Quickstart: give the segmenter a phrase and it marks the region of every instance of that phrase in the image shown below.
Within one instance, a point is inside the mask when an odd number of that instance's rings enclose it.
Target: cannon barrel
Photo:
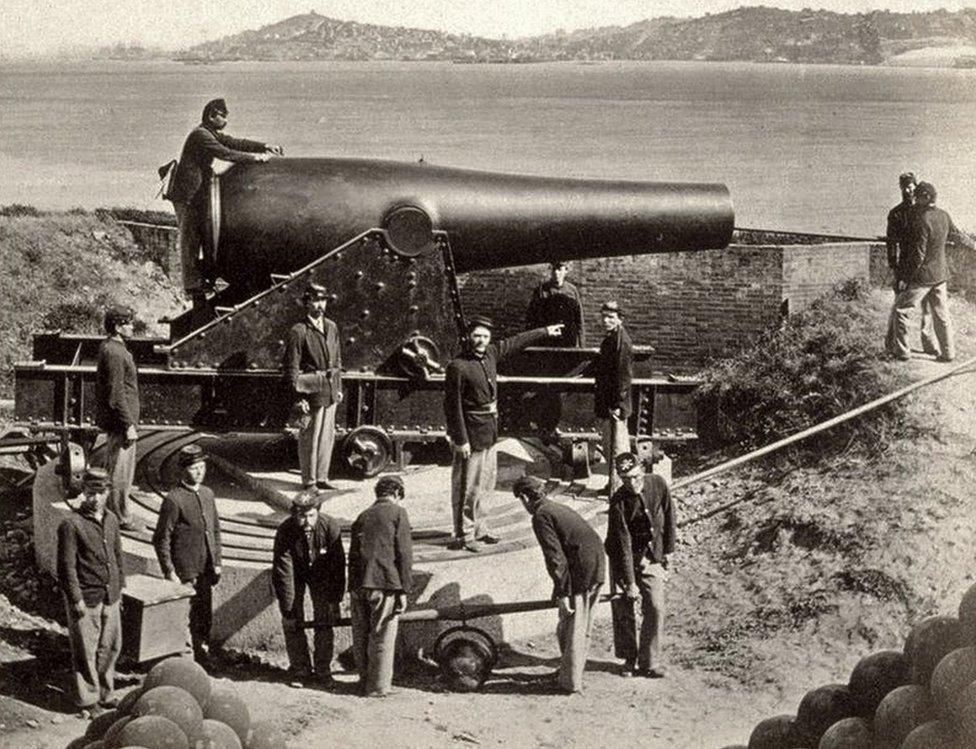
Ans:
[[[219,178],[219,203],[209,210],[210,233],[217,247],[219,272],[232,284],[253,285],[258,274],[290,273],[365,230],[385,227],[396,249],[418,254],[430,240],[432,229],[448,232],[457,271],[509,267],[551,260],[722,248],[731,240],[734,218],[730,196],[725,185],[569,179],[505,174],[380,160],[317,158],[279,158],[267,163],[236,164]]]

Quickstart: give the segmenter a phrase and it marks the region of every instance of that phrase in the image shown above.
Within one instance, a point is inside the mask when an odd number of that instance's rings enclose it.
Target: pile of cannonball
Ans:
[[[865,656],[854,668],[847,684],[830,684],[813,689],[801,699],[796,715],[780,715],[763,720],[754,727],[748,742],[748,749],[976,749],[976,585],[964,594],[957,617],[932,616],[917,623],[910,632],[902,652],[887,650]],[[747,749],[739,745],[725,749]]]
[[[91,721],[84,736],[71,742],[67,749],[288,749],[283,735],[266,722],[252,722],[248,707],[230,686],[212,681],[204,669],[191,659],[183,657],[171,657],[160,662],[151,669],[142,686],[125,695],[116,709],[103,714]]]

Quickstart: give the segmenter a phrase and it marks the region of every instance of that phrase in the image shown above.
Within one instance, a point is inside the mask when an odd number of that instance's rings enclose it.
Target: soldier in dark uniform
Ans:
[[[525,475],[514,483],[513,492],[532,516],[532,527],[543,553],[547,570],[554,583],[553,598],[557,601],[559,612],[557,635],[561,652],[561,661],[557,676],[557,686],[562,692],[577,693],[582,692],[582,678],[587,658],[593,611],[605,578],[606,565],[603,546],[597,533],[580,515],[570,508],[548,499],[543,480]]]
[[[465,350],[446,367],[444,406],[448,436],[454,450],[452,473],[452,506],[455,538],[450,547],[479,553],[482,543],[495,544],[499,540],[490,534],[481,504],[485,495],[494,489],[497,475],[497,456],[494,446],[498,436],[497,419],[497,364],[506,357],[538,341],[560,335],[564,326],[558,324],[521,333],[494,344],[490,344],[493,324],[489,318],[473,316],[469,323]]]
[[[887,217],[886,232],[886,247],[888,264],[894,276],[893,287],[896,297],[898,293],[897,271],[900,259],[908,249],[909,235],[915,208],[915,199],[916,177],[911,171],[899,175],[899,186],[902,196],[902,201],[890,210]],[[927,299],[922,300],[921,336],[923,352],[933,355],[938,355],[938,345],[933,333],[930,304]],[[893,308],[889,318],[885,342],[886,352],[893,356],[897,356],[896,337],[895,331],[896,323],[896,316]]]
[[[621,675],[629,676],[634,673],[660,679],[666,673],[661,661],[661,642],[665,609],[664,589],[669,569],[668,555],[673,552],[676,538],[676,520],[668,485],[662,476],[645,472],[645,467],[634,454],[627,452],[617,456],[615,463],[624,484],[612,496],[610,501],[608,533],[605,545],[610,562],[611,584],[624,594],[612,602],[615,655],[624,660]],[[634,606],[636,600],[641,600],[642,623],[638,642]]]
[[[132,337],[134,314],[128,307],[111,307],[106,312],[104,322],[107,338],[100,344],[97,361],[95,389],[96,408],[95,419],[97,425],[105,434],[105,467],[112,479],[108,506],[118,518],[123,529],[139,530],[143,525],[130,514],[128,501],[135,474],[140,404],[136,364],[124,341]]]
[[[312,603],[313,617],[317,620],[338,619],[339,604],[345,591],[346,563],[339,522],[320,511],[315,489],[301,492],[293,499],[290,516],[277,528],[273,550],[272,583],[282,616],[283,631],[293,679],[292,686],[301,687],[304,681],[313,677],[313,665],[304,628],[305,616],[305,591],[309,591]],[[314,679],[324,686],[332,685],[331,665],[334,649],[334,636],[332,627],[317,627],[314,634]]]
[[[631,340],[624,326],[619,305],[614,300],[602,304],[601,315],[605,335],[600,347],[599,355],[594,365],[595,389],[595,415],[600,419],[603,438],[604,454],[608,468],[608,483],[603,492],[612,495],[620,485],[615,468],[614,456],[630,450],[630,438],[628,430],[628,422],[632,409],[630,388],[633,377],[633,350]]]
[[[538,284],[533,291],[526,315],[527,322],[526,326],[528,330],[560,323],[564,325],[562,334],[547,341],[545,345],[565,347],[582,347],[584,338],[584,322],[580,292],[573,284],[565,280],[568,270],[568,265],[565,261],[557,260],[550,263],[550,278]]]
[[[193,586],[194,591],[189,614],[189,635],[195,659],[204,664],[209,660],[210,635],[212,624],[212,588],[219,582],[221,571],[221,539],[219,522],[213,492],[202,483],[206,473],[206,455],[196,443],[182,447],[178,454],[178,462],[182,472],[180,485],[168,493],[162,502],[153,542],[163,575],[170,580]]]
[[[288,333],[284,362],[285,375],[294,392],[297,406],[301,413],[298,441],[299,461],[303,486],[328,490],[334,488],[327,482],[334,446],[336,410],[343,397],[341,386],[341,355],[338,329],[335,323],[324,315],[328,301],[327,289],[312,282],[304,295],[306,319],[292,326]]]

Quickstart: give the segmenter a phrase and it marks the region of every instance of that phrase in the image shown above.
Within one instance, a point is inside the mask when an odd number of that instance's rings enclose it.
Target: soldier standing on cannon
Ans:
[[[554,583],[553,598],[557,601],[559,614],[557,634],[562,659],[555,679],[558,690],[567,693],[582,693],[582,678],[586,663],[594,607],[605,579],[606,565],[603,546],[597,533],[580,515],[570,508],[548,499],[543,481],[537,477],[525,476],[516,481],[512,491],[532,516],[532,527],[543,553],[547,570]]]
[[[118,518],[106,505],[110,489],[109,475],[103,468],[88,468],[83,476],[83,497],[79,511],[70,513],[59,525],[57,555],[59,584],[65,600],[77,705],[87,717],[95,717],[118,704],[114,694],[115,664],[121,650],[122,640],[119,604],[125,582]]]
[[[612,300],[604,303],[601,308],[601,317],[605,333],[594,368],[595,380],[595,415],[601,420],[604,454],[608,468],[608,483],[604,489],[605,494],[612,495],[620,485],[615,466],[615,455],[630,451],[630,438],[628,430],[628,420],[632,412],[631,395],[631,385],[633,377],[633,350],[631,341],[623,323],[621,310],[617,302]]]
[[[192,586],[194,590],[189,613],[189,638],[195,659],[203,665],[208,664],[212,615],[212,589],[219,581],[221,573],[221,539],[219,522],[213,492],[202,483],[206,473],[206,455],[197,444],[190,444],[181,448],[177,455],[181,473],[181,483],[166,495],[162,503],[153,539],[153,543],[163,575],[169,580]]]
[[[539,283],[533,291],[526,315],[528,330],[560,323],[564,325],[562,334],[548,341],[546,345],[566,347],[582,347],[584,338],[584,321],[580,294],[576,286],[565,280],[568,272],[568,262],[561,260],[555,260],[549,264],[550,278]]]
[[[135,475],[140,404],[136,364],[124,341],[132,337],[134,313],[130,308],[116,306],[106,310],[104,321],[107,338],[100,344],[97,361],[95,389],[96,407],[96,424],[105,434],[105,467],[110,477],[111,485],[108,506],[118,518],[123,529],[140,530],[142,526],[129,512],[129,495]]]
[[[668,577],[669,562],[667,556],[673,552],[676,535],[675,515],[667,483],[662,476],[646,472],[644,464],[633,453],[625,452],[616,457],[616,466],[624,484],[611,496],[608,528],[605,546],[610,561],[611,585],[624,594],[612,601],[615,655],[624,660],[621,675],[627,677],[635,673],[652,678],[663,678],[666,673],[661,661],[661,642],[665,609],[664,587]],[[634,606],[636,600],[641,600],[642,623],[638,642]]]
[[[384,476],[378,480],[375,487],[376,501],[359,515],[352,526],[349,560],[349,584],[352,621],[353,648],[363,693],[366,697],[385,697],[391,693],[396,639],[400,614],[406,609],[412,578],[412,543],[410,522],[406,510],[399,504],[405,497],[405,487],[398,476]]]
[[[495,446],[498,437],[497,366],[504,358],[538,341],[561,334],[564,326],[560,323],[517,334],[496,344],[491,344],[493,324],[489,318],[477,316],[469,320],[465,350],[446,367],[444,405],[448,435],[454,451],[452,470],[452,504],[454,535],[450,548],[478,553],[482,550],[482,543],[493,544],[499,540],[490,534],[482,505],[485,495],[495,489],[497,473],[497,457]]]
[[[272,583],[282,617],[282,624],[292,677],[291,686],[301,688],[306,680],[313,678],[313,666],[303,625],[305,621],[305,591],[310,591],[314,620],[334,620],[339,618],[339,605],[345,590],[346,560],[338,521],[320,511],[316,490],[305,490],[295,497],[291,506],[291,515],[277,528],[273,550]],[[332,686],[331,664],[334,651],[334,632],[330,625],[315,628],[314,641],[314,679],[322,686]]]
[[[301,412],[298,440],[299,459],[303,488],[334,489],[328,482],[335,436],[335,425],[337,405],[342,402],[341,375],[341,357],[338,327],[324,315],[328,302],[327,289],[319,284],[311,283],[303,296],[306,318],[289,329],[283,369],[297,399],[297,407]]]

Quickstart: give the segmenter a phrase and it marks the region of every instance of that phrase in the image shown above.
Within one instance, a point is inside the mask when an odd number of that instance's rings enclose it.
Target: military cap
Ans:
[[[928,196],[930,199],[935,200],[937,193],[935,186],[928,182],[923,181],[917,183],[915,190],[916,196]]]
[[[291,502],[291,511],[297,513],[302,513],[310,509],[318,509],[320,503],[318,498],[319,494],[318,490],[312,487],[296,493]]]
[[[491,318],[480,315],[476,315],[469,318],[468,321],[467,328],[469,331],[476,327],[484,327],[490,330],[494,329],[494,324]]]
[[[615,467],[618,474],[623,475],[629,474],[636,469],[643,467],[642,461],[637,456],[630,452],[624,452],[617,455],[614,459]]]
[[[526,475],[518,478],[514,483],[512,488],[514,496],[519,497],[524,496],[535,499],[543,499],[546,495],[546,482],[536,476]]]
[[[101,492],[108,489],[111,483],[109,475],[105,468],[94,466],[86,468],[82,479],[84,488]]]
[[[405,495],[405,486],[400,476],[390,475],[381,477],[377,482],[375,486],[375,493],[377,497],[388,496],[395,493],[399,493],[401,497]]]
[[[602,304],[601,308],[601,312],[610,312],[615,313],[620,316],[622,313],[621,309],[618,303],[614,300],[608,300]]]
[[[108,307],[105,313],[104,324],[107,331],[114,331],[117,326],[123,324],[130,322],[134,319],[134,312],[131,308],[120,305]]]
[[[916,176],[913,172],[906,172],[899,175],[899,184],[902,188],[908,185],[914,185],[917,183]]]
[[[182,447],[178,453],[178,462],[181,467],[186,467],[197,463],[206,461],[206,454],[200,446],[194,443]]]
[[[224,99],[222,98],[217,98],[207,102],[203,110],[202,118],[205,122],[212,114],[220,114],[226,116],[228,113],[228,108]]]
[[[328,292],[325,286],[313,282],[308,285],[305,291],[303,297],[306,301],[313,299],[328,299]]]

